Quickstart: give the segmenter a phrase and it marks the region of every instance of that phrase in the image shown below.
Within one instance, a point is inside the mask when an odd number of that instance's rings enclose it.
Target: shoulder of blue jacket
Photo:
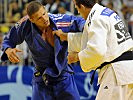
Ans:
[[[28,15],[27,15],[23,17],[15,24],[16,29],[17,28],[22,24],[22,23],[28,19],[29,19]]]

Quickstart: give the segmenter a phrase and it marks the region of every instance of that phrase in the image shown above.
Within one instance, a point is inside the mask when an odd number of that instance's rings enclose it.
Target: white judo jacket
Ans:
[[[126,27],[118,15],[113,11],[108,8],[102,6],[98,4],[95,4],[89,14],[85,24],[83,34],[76,34],[72,33],[68,34],[68,46],[69,52],[72,51],[80,52],[78,54],[80,60],[80,64],[82,69],[84,72],[88,72],[92,70],[94,70],[98,67],[103,63],[105,62],[109,62],[120,56],[123,53],[127,51],[133,50],[133,41]],[[114,70],[118,85],[130,84],[133,83],[133,60],[130,60],[126,61],[121,61],[109,64],[112,66]],[[100,80],[103,75],[103,73],[107,70],[104,68],[100,71],[99,76],[99,78]]]

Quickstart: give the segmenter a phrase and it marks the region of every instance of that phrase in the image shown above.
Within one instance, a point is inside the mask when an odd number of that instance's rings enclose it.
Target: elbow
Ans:
[[[92,69],[87,69],[83,67],[81,67],[83,72],[90,72],[91,70]]]

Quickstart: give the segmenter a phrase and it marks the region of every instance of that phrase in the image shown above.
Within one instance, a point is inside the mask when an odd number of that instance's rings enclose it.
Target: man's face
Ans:
[[[38,10],[40,11],[38,11],[31,16],[30,18],[31,22],[35,23],[38,27],[48,27],[50,24],[49,17],[47,12],[44,7],[42,7]]]

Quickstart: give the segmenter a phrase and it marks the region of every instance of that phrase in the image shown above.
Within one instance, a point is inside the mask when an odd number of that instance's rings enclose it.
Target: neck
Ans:
[[[85,16],[84,14],[84,18],[86,21],[91,10],[89,7],[86,11]]]
[[[50,26],[46,27],[38,27],[40,31],[41,30],[43,32]]]

